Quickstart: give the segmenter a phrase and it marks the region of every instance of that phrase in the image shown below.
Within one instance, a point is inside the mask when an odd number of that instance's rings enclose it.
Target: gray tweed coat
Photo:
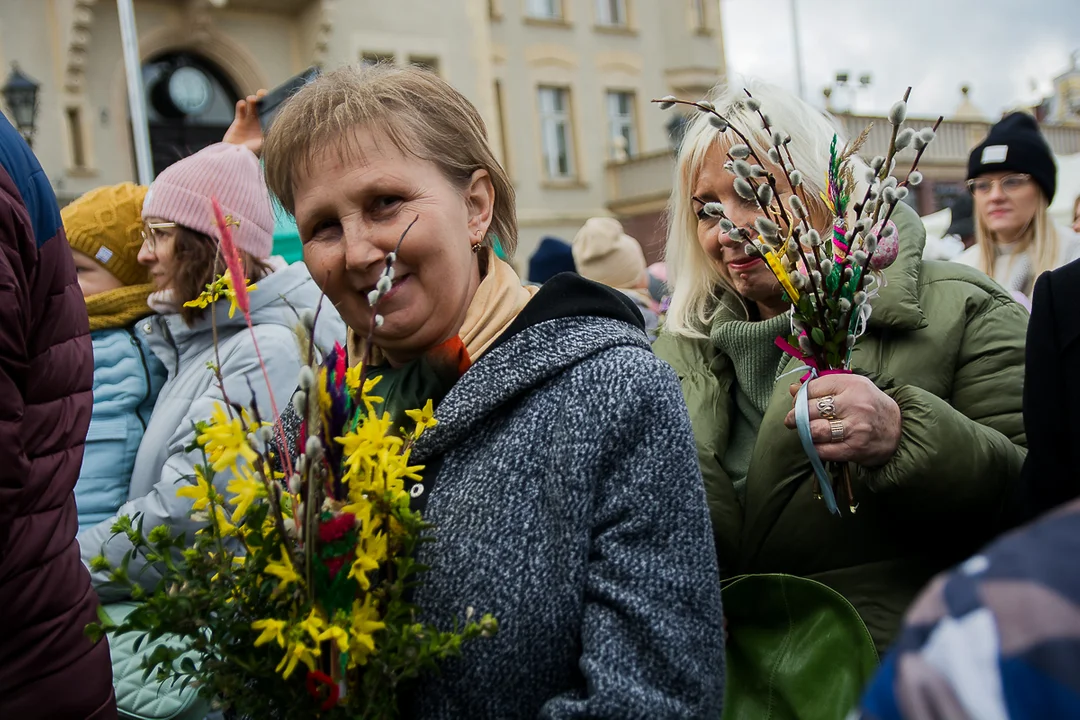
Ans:
[[[624,308],[599,315],[565,313],[509,332],[458,381],[436,410],[439,424],[422,437],[413,458],[439,467],[428,496],[425,517],[436,525],[436,542],[423,546],[418,559],[431,568],[415,598],[429,621],[444,625],[470,608],[497,616],[501,628],[494,638],[475,640],[437,676],[420,681],[406,695],[406,718],[717,718],[723,699],[724,665],[721,599],[712,533],[689,420],[675,373],[652,353],[636,317]],[[586,281],[568,278],[545,287],[529,305],[534,308],[548,299],[562,305]],[[585,288],[595,304],[599,291]]]

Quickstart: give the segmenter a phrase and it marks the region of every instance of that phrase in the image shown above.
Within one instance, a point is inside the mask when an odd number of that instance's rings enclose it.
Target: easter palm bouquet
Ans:
[[[197,423],[191,451],[202,455],[189,484],[176,493],[193,501],[193,514],[206,525],[191,538],[177,536],[161,525],[144,534],[140,517],[120,517],[112,532],[126,535],[134,548],[117,568],[97,557],[94,569],[108,570],[112,581],[127,586],[139,606],[118,624],[105,615],[87,630],[91,635],[139,633],[136,644],[170,638],[144,657],[145,677],[190,684],[234,718],[396,718],[401,685],[459,652],[463,642],[496,632],[498,623],[489,615],[474,619],[472,609],[447,632],[419,622],[410,596],[424,570],[414,559],[419,544],[433,540],[430,527],[410,505],[409,487],[421,480],[422,467],[409,460],[415,441],[436,422],[431,404],[407,412],[410,428],[395,427],[378,394],[379,376],[368,376],[366,365],[349,368],[341,345],[321,359],[313,340],[318,312],[304,311],[295,330],[306,364],[301,368],[291,410],[300,421],[299,441],[290,444],[275,406],[269,419],[255,403],[246,408],[225,397],[209,418]],[[214,204],[226,269],[194,303],[206,306],[225,297],[250,320],[247,284],[231,237],[230,222]],[[153,589],[145,589],[128,565],[139,554],[161,574]],[[383,277],[392,279],[395,252],[387,257]],[[373,314],[390,279],[374,290]],[[222,494],[214,481],[224,472],[231,476]]]
[[[791,333],[775,341],[783,351],[807,364],[806,379],[830,373],[850,372],[851,355],[858,338],[865,332],[872,301],[885,280],[882,272],[896,260],[900,241],[891,217],[896,207],[923,178],[917,166],[942,120],[918,131],[904,126],[910,87],[889,112],[891,135],[886,155],[873,158],[867,167],[855,156],[869,134],[870,126],[855,140],[840,147],[838,135],[833,136],[827,173],[819,197],[833,219],[825,234],[811,226],[807,184],[790,151],[791,135],[774,125],[760,102],[747,89],[745,103],[768,138],[766,157],[762,158],[749,140],[746,129],[735,126],[708,101],[687,101],[668,96],[655,101],[663,109],[684,104],[709,115],[709,123],[721,133],[732,133],[738,138],[729,148],[724,168],[734,175],[733,187],[739,197],[760,209],[752,232],[734,225],[719,202],[704,203],[703,212],[719,220],[720,228],[732,241],[745,242],[748,256],[763,258],[779,282],[791,310]],[[809,436],[806,382],[796,399],[796,418],[804,449],[810,457],[818,482],[818,493],[833,514],[839,514],[838,498],[856,512],[847,464],[836,466],[831,474],[824,468]],[[914,160],[900,178],[894,175],[897,153],[910,147],[915,151]],[[787,182],[783,194],[778,180]]]

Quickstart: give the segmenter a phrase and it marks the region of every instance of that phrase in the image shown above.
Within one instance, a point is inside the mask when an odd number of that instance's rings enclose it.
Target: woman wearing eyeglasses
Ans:
[[[1033,117],[1025,113],[1012,113],[991,127],[987,138],[973,150],[969,158],[967,186],[974,199],[976,227],[976,244],[957,257],[957,261],[982,270],[1017,297],[1030,298],[1035,278],[1080,256],[1080,239],[1068,229],[1055,227],[1047,212],[1056,190],[1056,167],[1052,152]]]
[[[221,142],[180,161],[163,171],[148,189],[142,210],[144,224],[138,262],[147,268],[155,289],[147,302],[156,314],[136,323],[135,332],[164,364],[168,373],[135,458],[127,501],[115,514],[79,534],[83,563],[102,553],[115,568],[132,548],[123,534],[114,536],[111,528],[117,516],[141,514],[144,533],[161,524],[191,539],[200,524],[189,516],[192,501],[175,495],[201,458],[186,450],[195,438],[194,423],[211,417],[216,403],[230,402],[260,409],[266,418],[271,416],[271,391],[279,409],[292,395],[301,363],[300,351],[293,334],[301,310],[318,306],[321,293],[302,262],[290,266],[272,256],[273,213],[258,159],[247,147]],[[227,215],[250,283],[256,284],[249,295],[254,338],[262,352],[258,358],[243,312],[231,313],[228,301],[204,307],[189,306],[224,268],[210,198],[216,198]],[[316,326],[316,343],[324,352],[346,339],[344,325],[334,308],[324,301]],[[104,602],[121,599],[103,573],[94,573],[94,582]],[[138,559],[128,566],[130,575],[150,587],[158,580],[150,568],[144,573]],[[231,475],[227,471],[214,477],[218,492],[224,492]],[[211,368],[218,368],[221,386]]]

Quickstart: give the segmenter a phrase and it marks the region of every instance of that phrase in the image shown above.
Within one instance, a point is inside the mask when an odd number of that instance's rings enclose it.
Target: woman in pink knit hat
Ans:
[[[259,160],[246,146],[218,142],[170,166],[150,185],[142,209],[144,228],[138,261],[148,269],[155,288],[147,301],[156,314],[136,324],[135,330],[165,365],[168,374],[136,456],[127,502],[115,514],[78,535],[85,564],[102,553],[115,568],[132,548],[125,535],[110,532],[117,516],[141,514],[144,532],[162,524],[191,538],[201,524],[190,516],[192,501],[176,495],[201,459],[186,451],[195,438],[195,423],[211,417],[215,404],[230,401],[270,414],[270,391],[279,406],[287,403],[302,362],[294,335],[299,313],[320,303],[320,292],[303,263],[289,265],[272,256],[273,213]],[[188,306],[225,269],[219,250],[211,198],[216,198],[227,216],[250,283],[250,315],[269,381],[265,379],[243,313],[230,314],[229,302],[204,307]],[[345,327],[334,308],[326,302],[319,313],[316,343],[324,353],[345,340]],[[104,573],[92,573],[102,601],[121,600]],[[157,579],[152,567],[134,568],[142,556],[129,565],[129,573],[151,588]],[[214,476],[218,491],[223,493],[232,473],[226,472]],[[219,384],[209,366],[219,367],[223,388]]]

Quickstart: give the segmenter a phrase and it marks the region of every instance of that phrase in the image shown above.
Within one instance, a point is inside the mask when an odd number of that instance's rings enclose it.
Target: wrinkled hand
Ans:
[[[259,89],[256,94],[247,96],[236,103],[234,119],[223,137],[223,141],[228,143],[245,146],[257,156],[260,155],[263,142],[263,135],[256,106],[257,100],[267,94],[267,89]]]
[[[853,462],[866,467],[878,467],[887,463],[896,452],[901,436],[901,412],[895,401],[880,390],[866,377],[850,374],[835,374],[811,379],[808,392],[811,436],[822,460],[828,462]],[[833,401],[835,419],[844,425],[844,439],[840,442],[833,442],[830,421],[822,417],[819,401],[830,396]],[[794,408],[785,419],[785,426],[796,429]],[[790,391],[794,399],[801,385],[791,384]]]

